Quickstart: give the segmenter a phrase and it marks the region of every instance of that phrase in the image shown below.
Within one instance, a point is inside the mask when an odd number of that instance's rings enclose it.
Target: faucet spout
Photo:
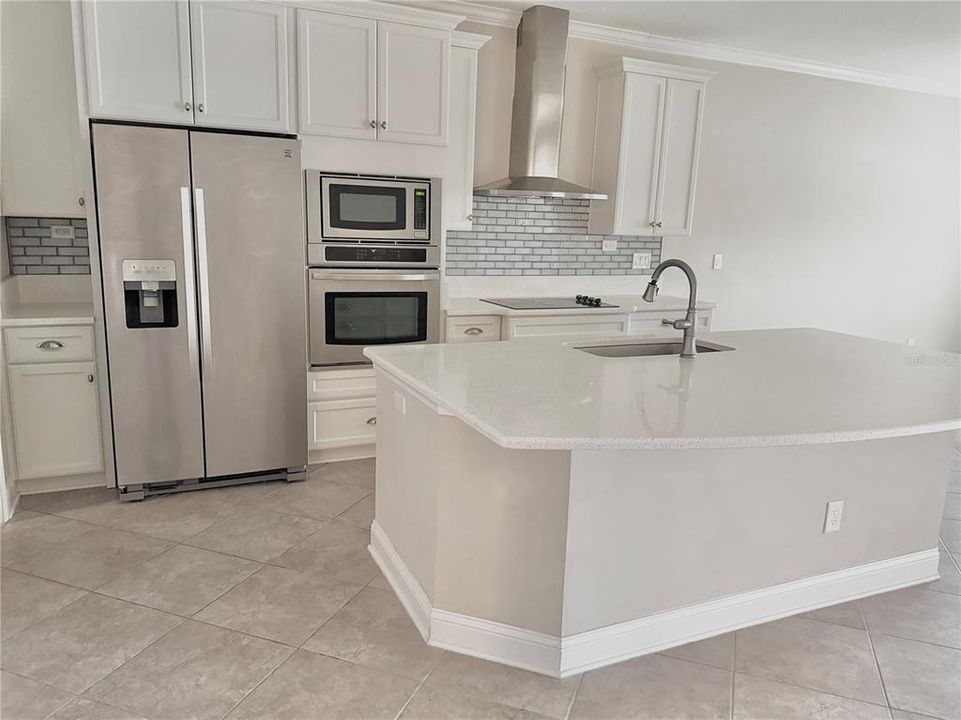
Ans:
[[[681,320],[663,320],[664,324],[668,324],[675,328],[683,331],[681,358],[694,358],[696,354],[695,336],[696,318],[696,304],[697,282],[693,269],[684,261],[677,259],[669,259],[660,263],[654,270],[650,281],[643,295],[643,299],[648,302],[654,302],[658,292],[658,281],[663,271],[669,267],[676,267],[684,272],[689,282],[689,297],[687,310],[685,318]]]

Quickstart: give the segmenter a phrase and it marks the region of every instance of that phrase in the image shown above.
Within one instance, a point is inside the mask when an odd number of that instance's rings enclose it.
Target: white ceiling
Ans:
[[[961,2],[914,2],[782,1],[673,1],[545,0],[541,3],[569,9],[573,20],[745,50],[756,51],[931,82],[957,89],[961,54]],[[473,0],[473,4],[520,10],[537,3],[512,0]]]

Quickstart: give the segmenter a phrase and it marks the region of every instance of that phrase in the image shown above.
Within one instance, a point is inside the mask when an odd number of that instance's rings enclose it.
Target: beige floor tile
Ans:
[[[939,720],[941,719],[936,719],[931,716],[908,712],[896,709],[892,709],[892,720]]]
[[[941,579],[919,587],[929,590],[957,595],[961,595],[961,574],[955,560],[943,545],[939,548],[940,552],[938,569]]]
[[[311,471],[311,478],[315,478],[330,481],[358,485],[370,489],[375,488],[375,458],[321,464]]]
[[[243,634],[188,620],[96,685],[87,693],[87,697],[135,712],[155,720],[179,720],[183,718],[202,720],[220,718],[247,694],[290,654],[291,649],[282,645]]]
[[[494,698],[486,699],[474,696],[466,696],[458,693],[446,692],[430,686],[428,681],[416,694],[400,716],[401,720],[548,720],[548,716],[497,703]]]
[[[308,574],[289,569],[267,566],[223,595],[196,616],[200,620],[298,647],[362,588],[359,586],[314,574]]]
[[[855,600],[822,608],[802,614],[801,617],[812,619],[858,629],[865,629],[866,627],[859,601]]]
[[[943,510],[943,517],[954,519],[961,519],[961,493],[953,492],[946,493],[946,498]]]
[[[738,672],[877,704],[884,704],[884,696],[867,633],[860,630],[798,617],[794,617],[738,631],[736,642],[736,668]]]
[[[356,527],[364,529],[369,529],[374,518],[375,500],[373,493],[359,501],[349,508],[336,518],[336,521]]]
[[[63,607],[85,595],[86,591],[10,570],[3,569],[0,573],[0,635],[6,638],[44,619]]]
[[[100,588],[99,592],[114,597],[179,615],[192,615],[261,568],[259,563],[197,548],[179,545],[124,574]]]
[[[671,718],[677,720],[727,719],[730,715],[731,683],[731,672],[660,655],[648,655],[587,673],[576,696],[570,715],[571,719],[596,720],[607,718]]]
[[[961,597],[919,588],[909,588],[866,598],[861,602],[871,632],[889,635],[961,648]]]
[[[88,589],[95,589],[171,547],[168,542],[133,533],[99,527],[95,527],[75,537],[52,546],[45,551],[14,564],[11,568],[52,580]]]
[[[889,720],[888,707],[863,702],[739,674],[735,678],[734,707],[733,720]]]
[[[376,669],[419,680],[434,668],[443,656],[443,651],[428,647],[393,592],[367,587],[341,609],[308,640],[304,647],[310,650]]]
[[[90,525],[67,518],[25,510],[16,513],[0,530],[0,556],[3,567],[7,567],[24,560],[45,550],[56,544],[77,536],[90,529]]]
[[[385,576],[379,573],[370,581],[368,586],[373,588],[385,590],[393,591],[390,585]]]
[[[872,635],[878,661],[890,704],[894,708],[951,719],[961,717],[961,651],[883,635]]]
[[[944,518],[941,523],[940,538],[949,551],[954,554],[961,554],[961,520],[955,520]]]
[[[297,651],[275,672],[228,715],[229,720],[359,720],[393,720],[417,685],[414,681],[303,651]]]
[[[249,508],[210,527],[185,542],[190,545],[263,562],[270,562],[321,527],[324,521],[277,513],[259,509]]]
[[[277,564],[297,570],[324,574],[351,583],[365,585],[379,572],[367,549],[369,542],[369,532],[336,523],[329,523],[315,533],[276,559]]]
[[[664,650],[660,654],[729,670],[733,668],[734,632]]]
[[[0,671],[0,718],[7,720],[42,720],[72,700],[74,695],[37,681],[22,677],[12,673]]]
[[[53,715],[49,720],[145,720],[142,716],[123,709],[82,698],[78,698]]]
[[[495,701],[500,704],[555,718],[564,718],[579,680],[577,676],[560,680],[500,664],[453,653],[446,653],[423,687],[451,695],[460,695],[473,700]]]
[[[5,641],[2,648],[2,665],[6,669],[78,694],[82,692],[179,624],[181,620],[165,613],[94,594],[89,594]]]
[[[302,482],[279,487],[259,501],[257,507],[264,509],[298,516],[323,520],[331,519],[339,515],[370,493],[369,489],[349,484],[325,481],[314,476]]]

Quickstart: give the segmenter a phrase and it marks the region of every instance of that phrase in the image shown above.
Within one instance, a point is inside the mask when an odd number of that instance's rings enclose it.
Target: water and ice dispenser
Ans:
[[[126,328],[145,328],[174,327],[178,326],[176,279],[176,266],[174,260],[164,259],[124,259],[122,271],[125,305]]]

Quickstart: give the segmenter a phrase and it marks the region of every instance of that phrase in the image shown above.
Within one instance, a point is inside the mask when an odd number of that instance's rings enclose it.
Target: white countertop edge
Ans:
[[[32,317],[0,318],[0,327],[31,327],[54,326],[71,326],[94,325],[94,317],[92,316],[68,317]]]
[[[655,450],[745,448],[800,446],[892,438],[961,430],[961,419],[947,420],[908,426],[829,432],[803,433],[787,435],[690,437],[680,438],[650,438],[520,437],[503,435],[470,413],[451,407],[445,403],[428,387],[407,374],[387,368],[365,349],[364,354],[372,360],[375,370],[381,372],[413,390],[442,413],[456,417],[498,445],[507,449],[552,450]]]
[[[635,296],[614,295],[601,298],[617,305],[617,307],[586,307],[546,309],[527,309],[521,310],[508,308],[484,301],[480,298],[468,297],[449,297],[443,311],[449,317],[481,315],[520,316],[541,316],[566,314],[623,315],[638,312],[673,312],[687,309],[687,298],[663,295],[653,303],[645,303],[639,294]],[[700,311],[712,310],[718,307],[716,303],[698,299],[694,308]]]

